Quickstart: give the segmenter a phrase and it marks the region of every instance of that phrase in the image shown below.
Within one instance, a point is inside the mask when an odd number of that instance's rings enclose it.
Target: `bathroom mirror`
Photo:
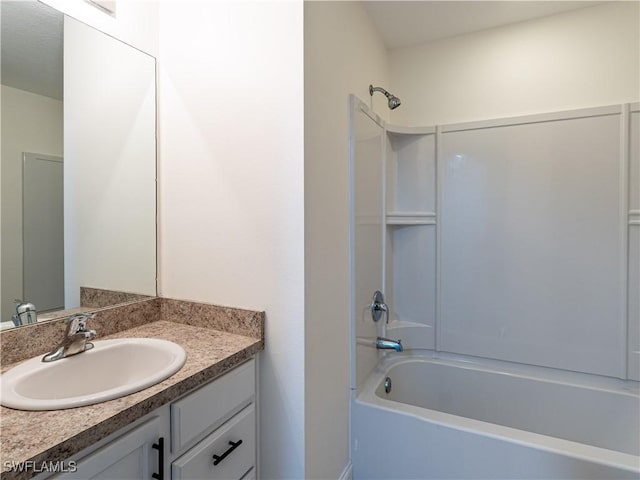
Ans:
[[[16,299],[35,304],[39,320],[61,317],[80,310],[89,310],[156,295],[156,225],[155,58],[34,0],[0,2],[2,67],[0,204],[1,208],[1,251],[0,307],[2,327],[10,327]]]

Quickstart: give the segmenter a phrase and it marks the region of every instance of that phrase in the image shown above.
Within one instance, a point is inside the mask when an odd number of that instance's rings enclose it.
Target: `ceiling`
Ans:
[[[599,1],[477,1],[364,1],[364,6],[385,44],[390,49],[411,46],[434,41],[445,38],[492,28],[604,3]]]
[[[60,100],[63,95],[63,45],[62,41],[63,23],[63,15],[54,9],[34,0],[26,1],[4,1],[0,2],[1,16],[1,64],[2,84]]]

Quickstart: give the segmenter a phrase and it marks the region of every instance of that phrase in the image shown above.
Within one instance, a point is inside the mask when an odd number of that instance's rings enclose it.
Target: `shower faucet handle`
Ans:
[[[378,322],[382,315],[383,311],[386,315],[386,322],[388,325],[389,319],[389,309],[386,303],[385,303],[383,294],[379,291],[376,291],[373,296],[370,306],[373,321]]]

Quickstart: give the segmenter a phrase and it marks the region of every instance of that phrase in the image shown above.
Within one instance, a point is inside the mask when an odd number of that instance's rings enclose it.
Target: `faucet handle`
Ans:
[[[76,313],[67,318],[67,334],[72,335],[77,333],[86,332],[86,321],[94,318],[96,314],[92,313]],[[95,337],[95,333],[93,330],[94,335]]]
[[[76,313],[67,318],[67,323],[71,323],[75,320],[80,320],[78,321],[92,319],[95,317],[95,313],[83,312],[81,313]]]
[[[375,291],[369,308],[370,308],[372,316],[373,321],[375,322],[379,321],[381,317],[383,311],[386,315],[386,323],[389,324],[389,309],[387,305],[384,300],[384,295],[379,291]]]

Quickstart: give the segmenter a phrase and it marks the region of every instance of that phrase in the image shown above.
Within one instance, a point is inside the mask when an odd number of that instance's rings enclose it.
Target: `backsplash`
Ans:
[[[155,298],[94,310],[95,316],[90,322],[89,328],[96,330],[98,334],[97,341],[102,337],[160,320],[213,329],[264,340],[264,328],[265,312],[256,311],[164,298]],[[6,366],[50,351],[59,343],[65,332],[65,318],[9,330],[0,333],[0,365]]]
[[[170,321],[189,325],[214,329],[264,340],[264,328],[265,312],[234,308],[166,298],[161,298],[161,320]]]
[[[118,304],[151,299],[155,297],[146,295],[110,290],[87,287],[80,287],[80,303],[81,307],[98,308],[102,308],[112,306]]]

